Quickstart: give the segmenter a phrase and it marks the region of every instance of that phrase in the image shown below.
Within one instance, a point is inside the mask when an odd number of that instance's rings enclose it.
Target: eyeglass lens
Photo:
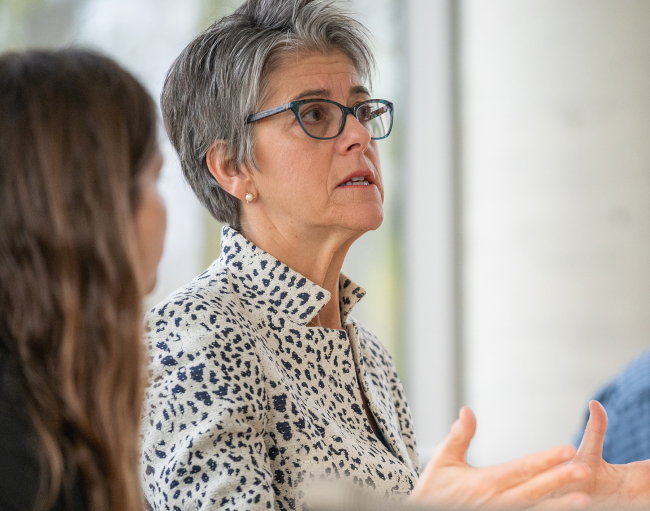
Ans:
[[[322,138],[332,138],[337,136],[341,130],[342,121],[342,110],[335,104],[324,102],[313,102],[301,105],[299,109],[300,120],[306,132],[313,137]],[[369,102],[363,104],[357,111],[357,119],[370,133],[372,138],[383,138],[390,130],[392,113],[388,105],[378,102]]]

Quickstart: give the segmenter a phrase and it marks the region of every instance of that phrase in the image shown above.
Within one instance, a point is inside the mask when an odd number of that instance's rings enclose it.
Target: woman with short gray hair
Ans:
[[[476,424],[470,411],[465,409],[421,476],[410,412],[390,356],[378,340],[349,314],[366,292],[339,271],[353,241],[382,224],[384,191],[377,143],[391,134],[394,107],[390,101],[370,97],[369,84],[374,62],[365,28],[327,0],[249,0],[232,14],[216,22],[184,49],[169,72],[161,99],[166,128],[180,158],[184,175],[201,201],[216,219],[227,224],[222,233],[221,255],[206,271],[149,312],[146,321],[151,367],[143,440],[143,473],[146,496],[154,509],[303,509],[305,483],[330,476],[383,496],[394,496],[437,505],[533,506],[548,493],[589,475],[583,466],[559,466],[574,455],[572,447],[558,447],[496,468],[474,469],[465,464],[465,454]],[[560,499],[561,506],[585,505],[587,496],[573,493]]]

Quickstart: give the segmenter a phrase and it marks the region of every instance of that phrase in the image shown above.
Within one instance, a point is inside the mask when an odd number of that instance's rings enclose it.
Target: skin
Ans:
[[[591,473],[589,478],[564,490],[583,491],[591,496],[595,507],[611,509],[638,507],[649,508],[650,502],[650,460],[631,463],[622,465],[610,464],[602,459],[603,444],[607,427],[607,415],[605,410],[599,402],[591,401],[589,405],[590,411],[590,417],[586,427],[584,436],[573,463],[579,463],[590,467]]]
[[[249,240],[332,294],[332,298],[313,321],[314,326],[341,329],[338,305],[338,279],[343,262],[352,243],[365,232],[378,228],[383,220],[384,191],[376,141],[372,141],[369,133],[353,116],[348,116],[343,134],[333,140],[319,140],[308,137],[297,122],[293,113],[289,111],[256,122],[255,160],[260,171],[245,165],[236,170],[226,159],[224,144],[217,143],[208,151],[207,162],[212,173],[224,189],[242,201],[241,216],[243,234]],[[329,54],[308,54],[289,59],[268,77],[269,89],[259,111],[290,102],[295,99],[322,98],[350,106],[370,98],[365,94],[350,89],[363,86],[355,67],[343,54],[336,52]],[[373,184],[366,186],[340,187],[346,178],[355,171],[371,172]],[[252,193],[257,199],[250,204],[245,201],[246,193]],[[319,88],[322,92],[301,97],[303,92]]]
[[[412,502],[423,503],[443,509],[461,508],[466,509],[482,508],[497,509],[558,509],[585,508],[592,502],[589,496],[570,483],[585,481],[590,477],[591,470],[580,462],[566,463],[574,458],[575,450],[572,446],[559,446],[493,467],[475,468],[467,464],[466,457],[470,442],[476,432],[476,420],[470,409],[465,407],[460,410],[459,419],[453,424],[447,437],[437,448],[409,498]]]
[[[142,286],[143,294],[148,294],[155,288],[157,277],[157,268],[162,256],[164,244],[166,225],[166,207],[157,187],[163,161],[162,154],[158,150],[155,155],[140,176],[139,181],[140,196],[134,219],[135,224],[138,260],[137,272]]]
[[[242,234],[251,242],[331,293],[333,297],[310,324],[317,327],[341,329],[338,289],[338,279],[344,259],[352,243],[363,234],[380,226],[383,219],[384,190],[376,141],[372,141],[369,133],[353,116],[348,116],[345,128],[339,137],[329,140],[316,140],[306,135],[290,110],[255,122],[255,158],[258,169],[247,165],[236,167],[230,158],[225,141],[216,141],[207,153],[206,162],[212,174],[224,189],[241,201]],[[535,505],[549,493],[589,476],[589,469],[579,464],[558,466],[574,458],[575,448],[563,446],[495,467],[477,469],[469,466],[464,459],[476,426],[475,420],[469,409],[462,409],[459,419],[422,474],[410,498],[414,502],[450,507],[529,507]],[[269,75],[267,92],[258,111],[285,104],[297,99],[322,98],[353,106],[369,97],[352,62],[342,52],[293,54]],[[543,502],[546,507],[585,507],[590,501],[586,495],[576,492]],[[367,172],[372,183],[367,186],[341,187],[351,174],[360,171]],[[246,203],[246,193],[254,195],[255,201]],[[366,407],[371,424],[375,420]]]

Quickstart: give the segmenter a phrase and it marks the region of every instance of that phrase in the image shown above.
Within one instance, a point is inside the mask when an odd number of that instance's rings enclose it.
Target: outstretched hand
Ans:
[[[484,468],[474,468],[466,463],[466,454],[476,429],[476,421],[470,408],[461,408],[458,421],[453,424],[447,437],[438,447],[423,472],[410,497],[411,501],[424,504],[450,508],[475,508],[484,507],[504,509],[533,507],[547,509],[585,508],[590,502],[590,498],[579,490],[549,499],[548,495],[572,483],[585,480],[590,476],[590,470],[579,463],[563,464],[574,457],[575,449],[569,446],[560,446],[500,465]]]
[[[623,465],[615,465],[605,462],[602,458],[603,444],[607,427],[607,415],[605,410],[599,402],[592,400],[589,404],[590,415],[580,447],[572,463],[577,463],[591,468],[591,475],[585,480],[571,486],[568,490],[585,492],[592,497],[595,506],[612,508],[621,507],[650,507],[650,461],[637,462]]]

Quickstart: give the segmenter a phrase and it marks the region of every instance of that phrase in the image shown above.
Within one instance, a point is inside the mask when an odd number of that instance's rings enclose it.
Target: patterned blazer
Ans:
[[[331,294],[250,243],[239,233],[225,226],[222,233],[221,255],[206,271],[147,313],[144,323],[150,359],[150,379],[145,401],[142,464],[143,487],[147,498],[155,510],[224,509],[236,510],[303,509],[305,483],[327,477],[340,479],[383,496],[407,496],[417,480],[419,464],[409,408],[391,358],[379,341],[348,314],[366,292],[341,274],[340,281],[340,307],[343,330],[308,327],[308,323],[331,298]],[[385,442],[381,442],[372,430],[364,410],[361,387]]]

